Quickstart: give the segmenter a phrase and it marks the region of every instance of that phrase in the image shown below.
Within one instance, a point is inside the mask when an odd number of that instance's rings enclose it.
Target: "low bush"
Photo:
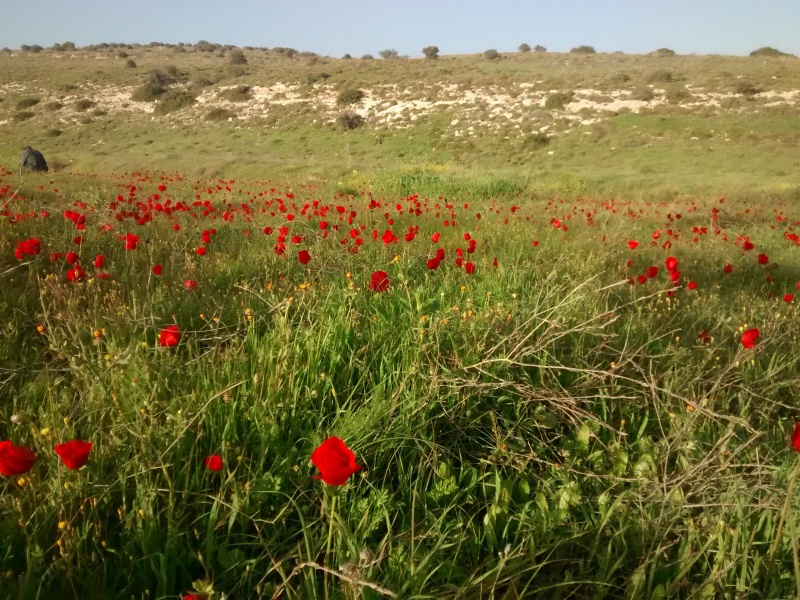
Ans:
[[[240,103],[249,101],[252,97],[252,90],[250,86],[246,85],[240,85],[220,91],[218,94],[218,98],[231,102]]]
[[[155,114],[160,115],[165,115],[171,113],[176,112],[192,105],[196,102],[195,96],[185,90],[170,90],[160,97],[156,104]]]
[[[365,97],[365,93],[362,90],[354,88],[349,88],[340,92],[337,98],[337,105],[344,106],[355,104],[361,101]]]
[[[358,114],[350,111],[344,111],[337,116],[335,123],[336,128],[341,131],[348,131],[357,129],[364,124],[364,118]]]

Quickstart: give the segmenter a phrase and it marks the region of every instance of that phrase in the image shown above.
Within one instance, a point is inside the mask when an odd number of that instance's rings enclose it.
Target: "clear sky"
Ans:
[[[374,54],[391,47],[403,54],[419,57],[422,46],[437,45],[443,54],[476,53],[492,48],[502,51],[514,51],[520,43],[541,44],[553,51],[564,51],[581,44],[593,45],[599,52],[645,53],[666,46],[680,53],[746,54],[763,45],[800,55],[800,0],[397,0],[390,2],[379,0],[137,0],[0,0],[0,47],[18,48],[21,44],[49,45],[70,40],[80,46],[103,42],[148,43],[154,41],[171,43],[205,41],[242,46],[288,47],[332,56]]]

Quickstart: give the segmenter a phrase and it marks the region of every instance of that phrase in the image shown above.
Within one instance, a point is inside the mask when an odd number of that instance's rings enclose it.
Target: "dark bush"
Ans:
[[[33,107],[40,103],[40,99],[35,97],[26,97],[17,101],[16,106],[17,110],[22,110]]]
[[[348,131],[356,129],[360,127],[364,124],[364,119],[356,113],[349,111],[345,111],[338,115],[335,121],[336,128],[342,131]]]
[[[553,110],[561,110],[572,101],[574,94],[572,91],[561,91],[559,92],[555,92],[551,94],[546,98],[544,106],[546,109]]]
[[[74,106],[75,110],[80,111],[85,111],[94,106],[95,102],[85,98],[75,101]]]
[[[15,113],[12,117],[13,121],[20,122],[25,121],[35,116],[35,113],[28,111],[22,111]]]
[[[46,131],[45,134],[48,137],[59,137],[63,132],[59,129],[55,128],[51,128]]]
[[[675,56],[676,52],[673,50],[669,48],[658,48],[654,53],[655,55],[664,57],[669,56]]]
[[[641,101],[649,102],[653,100],[655,96],[655,92],[651,87],[647,86],[643,86],[635,91],[633,95],[633,99]]]
[[[368,60],[373,60],[374,58],[374,56],[370,54],[365,54],[361,56],[361,60],[367,61]]]
[[[440,50],[437,46],[428,46],[424,48],[423,47],[422,52],[426,59],[438,59]]]
[[[331,75],[327,73],[324,72],[320,73],[311,73],[306,76],[306,83],[310,85],[326,81]]]
[[[235,113],[229,110],[221,108],[212,108],[205,116],[205,120],[210,121],[226,121],[230,119],[235,117]]]
[[[247,102],[252,98],[251,87],[246,85],[242,85],[226,89],[218,93],[218,97],[227,101],[236,103]]]
[[[670,104],[679,104],[689,100],[692,98],[692,94],[683,86],[673,86],[667,89],[665,97]]]
[[[385,50],[380,50],[379,55],[384,59],[394,59],[398,58],[399,54],[397,50],[393,49],[387,49]]]
[[[547,51],[546,47],[545,47],[542,45],[536,45],[534,48],[534,52],[539,53],[546,53]]]
[[[131,100],[137,102],[154,102],[167,91],[166,87],[152,82],[148,82],[137,88],[131,93]]]
[[[162,95],[156,104],[155,110],[155,114],[164,115],[175,112],[192,105],[195,103],[195,97],[187,91],[183,90],[170,90]]]
[[[758,49],[751,52],[750,55],[752,57],[767,57],[771,58],[788,57],[794,57],[794,55],[780,51],[772,47],[762,47]]]
[[[745,81],[737,81],[733,89],[734,93],[740,95],[751,97],[761,93],[762,90],[751,82]]]
[[[129,56],[128,52],[127,52],[123,50],[119,50],[116,54],[116,57],[120,59],[127,59]]]
[[[523,142],[523,149],[530,151],[534,151],[545,147],[550,144],[551,139],[544,133],[538,132],[525,138]]]
[[[361,89],[349,88],[340,92],[337,98],[337,105],[344,106],[354,104],[360,102],[365,96],[365,94]]]
[[[518,47],[518,51],[521,53],[527,53],[531,52],[531,48],[527,43],[523,43]]]
[[[500,58],[500,56],[496,49],[487,49],[483,54],[484,58],[488,60],[495,60],[499,58]]]
[[[230,51],[228,58],[228,63],[236,65],[243,65],[249,63],[243,51],[239,49],[235,49]]]
[[[341,59],[348,60],[352,59],[352,57],[349,53],[345,53]]]
[[[56,101],[52,101],[44,104],[42,108],[47,111],[54,112],[62,109],[64,105],[60,102]]]
[[[132,59],[130,58],[126,60],[125,67],[128,68],[137,68],[137,63]]]
[[[580,45],[582,46],[575,47],[570,50],[570,53],[577,54],[595,54],[596,50],[591,46],[585,45]]]
[[[670,83],[675,82],[681,79],[671,71],[666,69],[658,69],[648,75],[647,80],[646,78],[647,83]]]

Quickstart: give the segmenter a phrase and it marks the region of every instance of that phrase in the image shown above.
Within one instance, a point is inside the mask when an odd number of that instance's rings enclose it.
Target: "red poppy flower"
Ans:
[[[638,247],[639,243],[639,242],[634,240],[630,240],[627,244],[628,246],[631,250],[635,250]]]
[[[743,243],[742,247],[744,251],[748,251],[754,249],[754,245],[751,241],[747,240],[746,239]]]
[[[384,292],[388,290],[390,286],[390,281],[387,272],[378,270],[372,273],[371,277],[370,286],[370,291]]]
[[[315,449],[311,456],[311,461],[319,470],[321,474],[313,477],[324,481],[327,485],[337,486],[344,485],[347,479],[356,472],[360,471],[364,467],[357,464],[353,453],[339,437],[331,436]]]
[[[100,269],[102,269],[104,265],[104,256],[101,254],[95,258],[93,265],[94,264],[95,268]]]
[[[204,465],[210,470],[214,472],[218,472],[222,470],[223,466],[223,461],[220,455],[215,454],[210,456],[209,456],[204,459]]]
[[[652,266],[647,269],[646,274],[648,278],[653,278],[657,277],[659,270],[657,266]]]
[[[474,274],[476,268],[474,264],[468,261],[465,265],[465,269],[466,273],[470,275]]]
[[[66,443],[55,445],[55,451],[67,468],[71,470],[79,468],[86,464],[89,455],[94,443],[78,440],[74,440]]]
[[[161,331],[158,342],[161,347],[172,347],[178,344],[180,340],[181,334],[177,325],[171,325]]]
[[[689,290],[694,290],[698,287],[697,286],[696,282],[692,281],[690,281],[687,286]]]
[[[795,451],[800,452],[800,422],[795,423],[793,432],[791,438],[792,445]]]
[[[794,295],[790,293],[788,293],[783,297],[783,301],[787,303],[790,303],[794,301]]]
[[[71,265],[75,264],[79,259],[79,255],[75,252],[73,251],[69,251],[66,255],[66,262]]]
[[[298,259],[302,265],[306,265],[310,262],[311,258],[310,253],[306,250],[302,250],[298,252]]]
[[[153,266],[152,270],[153,274],[160,276],[163,272],[163,268],[161,264],[157,264]]]
[[[758,264],[764,265],[768,263],[769,259],[767,255],[762,253],[758,255],[757,260],[758,260]]]
[[[204,230],[202,233],[201,238],[203,242],[203,243],[207,244],[211,242],[211,232],[208,230]]]
[[[131,233],[127,233],[124,237],[125,245],[125,250],[136,250],[137,246],[139,242],[139,236]]]
[[[440,238],[440,234],[439,232],[435,232],[431,237],[431,241],[434,243],[438,243],[438,242]]]
[[[733,268],[731,264],[726,264],[723,270],[727,274],[732,272]]]
[[[32,450],[26,447],[14,445],[11,441],[5,440],[0,443],[0,474],[10,477],[28,472],[36,461],[36,457]]]
[[[203,246],[199,247],[195,250],[196,255],[201,256],[202,256],[206,255],[207,251],[205,247]]]
[[[741,339],[741,343],[744,347],[748,349],[752,349],[759,337],[760,333],[759,329],[755,328],[747,330],[743,333]]]
[[[441,262],[435,257],[430,259],[427,262],[427,268],[430,270],[437,270]]]
[[[677,270],[679,263],[678,261],[675,257],[671,256],[666,259],[665,264],[666,269],[671,272]]]
[[[708,331],[704,330],[696,337],[704,344],[709,342],[711,336],[706,332]]]
[[[25,255],[35,256],[39,254],[41,250],[41,242],[36,238],[30,238],[30,239],[22,241],[18,243],[14,253],[15,257],[19,260],[22,260]]]
[[[648,280],[647,276],[643,275],[639,275],[638,277],[637,275],[637,281],[640,285],[646,283]]]
[[[184,288],[187,290],[192,290],[196,288],[197,284],[194,280],[188,279],[184,281]]]
[[[77,282],[82,280],[86,277],[86,273],[84,272],[79,264],[75,264],[73,268],[67,271],[67,279],[72,282]]]

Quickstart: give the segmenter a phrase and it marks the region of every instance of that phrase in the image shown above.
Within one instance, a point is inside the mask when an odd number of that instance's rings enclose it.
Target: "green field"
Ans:
[[[796,140],[800,139],[800,62],[793,58],[528,54],[380,60],[342,59],[245,48],[246,65],[230,65],[230,51],[155,46],[88,50],[0,53],[0,439],[32,450],[36,464],[0,479],[0,598],[13,598],[303,598],[789,598],[800,592],[797,495],[800,454],[791,447],[800,385],[800,254]],[[341,437],[362,467],[340,487],[321,482],[310,455],[329,436]],[[68,469],[53,448],[72,439],[94,443],[85,467]],[[17,155],[28,144],[45,152],[51,172],[18,174]],[[129,100],[135,89],[166,74],[174,79],[154,104]],[[194,100],[172,112],[157,107],[180,91]],[[181,335],[177,345],[159,345],[163,330],[175,324]],[[337,97],[347,89],[362,89],[365,98],[343,106]],[[347,110],[363,119],[353,130],[335,122]],[[388,289],[369,289],[375,271],[387,272]],[[755,328],[759,337],[750,348],[742,334]],[[220,456],[222,470],[206,468],[209,456]],[[205,118],[215,109],[228,111],[220,121]],[[0,446],[0,473],[11,459]]]

